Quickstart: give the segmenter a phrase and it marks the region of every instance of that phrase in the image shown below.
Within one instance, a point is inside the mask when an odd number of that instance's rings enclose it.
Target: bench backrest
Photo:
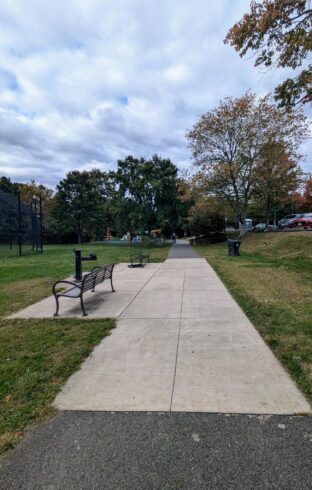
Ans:
[[[97,267],[95,268],[89,273],[84,276],[81,286],[81,291],[84,292],[94,288],[96,285],[100,284],[106,279],[111,279],[113,271],[114,265],[115,264],[111,264],[101,267]]]

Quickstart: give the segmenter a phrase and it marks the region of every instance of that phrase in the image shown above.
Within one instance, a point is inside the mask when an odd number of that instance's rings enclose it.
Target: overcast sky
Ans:
[[[190,166],[192,162],[185,135],[201,114],[213,108],[225,96],[240,96],[249,88],[260,96],[268,92],[286,75],[283,71],[268,72],[254,68],[252,60],[242,60],[233,48],[222,43],[227,31],[249,8],[249,0],[97,0],[0,0],[0,174],[10,176],[12,180],[26,182],[32,179],[53,187],[69,170],[98,168],[105,170],[115,168],[117,159],[130,155],[148,158],[156,153],[169,158],[180,168]],[[309,156],[302,166],[312,173],[311,157],[312,146],[310,142],[305,144],[303,150]]]

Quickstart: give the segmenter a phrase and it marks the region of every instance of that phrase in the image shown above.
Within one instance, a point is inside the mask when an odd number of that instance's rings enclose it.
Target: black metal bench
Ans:
[[[130,258],[131,264],[129,267],[143,267],[145,262],[149,262],[149,254],[148,254],[134,253],[136,254],[131,254]]]
[[[87,316],[84,306],[83,299],[83,294],[88,291],[95,292],[95,287],[103,282],[107,279],[110,279],[111,283],[112,292],[115,292],[112,279],[114,264],[110,264],[105,266],[99,267],[94,267],[91,272],[87,273],[85,275],[80,283],[75,283],[70,281],[62,280],[58,281],[53,285],[52,290],[55,297],[56,303],[56,311],[54,315],[55,317],[58,316],[59,308],[59,297],[76,298],[80,298],[81,307],[83,312],[83,316]],[[71,288],[57,292],[56,288],[61,284],[65,284],[73,286]]]

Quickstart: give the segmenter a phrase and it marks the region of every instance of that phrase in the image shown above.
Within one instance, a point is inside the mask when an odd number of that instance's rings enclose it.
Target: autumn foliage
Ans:
[[[196,186],[201,188],[201,193],[223,201],[224,205],[231,206],[243,233],[244,223],[248,206],[252,198],[260,195],[269,207],[269,211],[278,198],[292,191],[296,186],[300,173],[298,147],[307,135],[307,123],[300,109],[293,109],[286,112],[280,109],[272,102],[268,96],[258,99],[255,94],[248,92],[243,96],[236,99],[229,97],[220,102],[219,106],[201,116],[199,120],[187,134],[189,145],[193,153],[195,167],[198,169]]]
[[[312,212],[312,176],[311,176],[306,180],[302,198],[301,196],[300,205],[302,210],[308,212]]]
[[[312,49],[312,11],[309,0],[264,0],[263,3],[252,1],[250,5],[250,11],[230,29],[225,39],[225,43],[231,43],[242,57],[251,52],[256,52],[255,66],[263,65],[267,67],[272,66],[295,69],[305,64],[299,73],[292,78],[288,78],[275,89],[275,97],[281,106],[291,107],[299,102],[307,103],[312,101],[312,64],[305,62]]]

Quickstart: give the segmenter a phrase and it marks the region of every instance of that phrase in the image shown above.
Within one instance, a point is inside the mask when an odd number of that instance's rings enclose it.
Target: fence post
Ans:
[[[43,250],[43,228],[42,211],[42,197],[40,194],[39,198],[39,202],[40,218],[40,244],[41,254]]]
[[[23,255],[22,254],[22,242],[21,223],[21,200],[20,191],[18,191],[18,240],[19,252],[19,256]]]
[[[31,218],[32,236],[32,249],[34,252],[35,248],[35,230],[34,207],[34,199],[32,198],[30,206],[31,208]]]

